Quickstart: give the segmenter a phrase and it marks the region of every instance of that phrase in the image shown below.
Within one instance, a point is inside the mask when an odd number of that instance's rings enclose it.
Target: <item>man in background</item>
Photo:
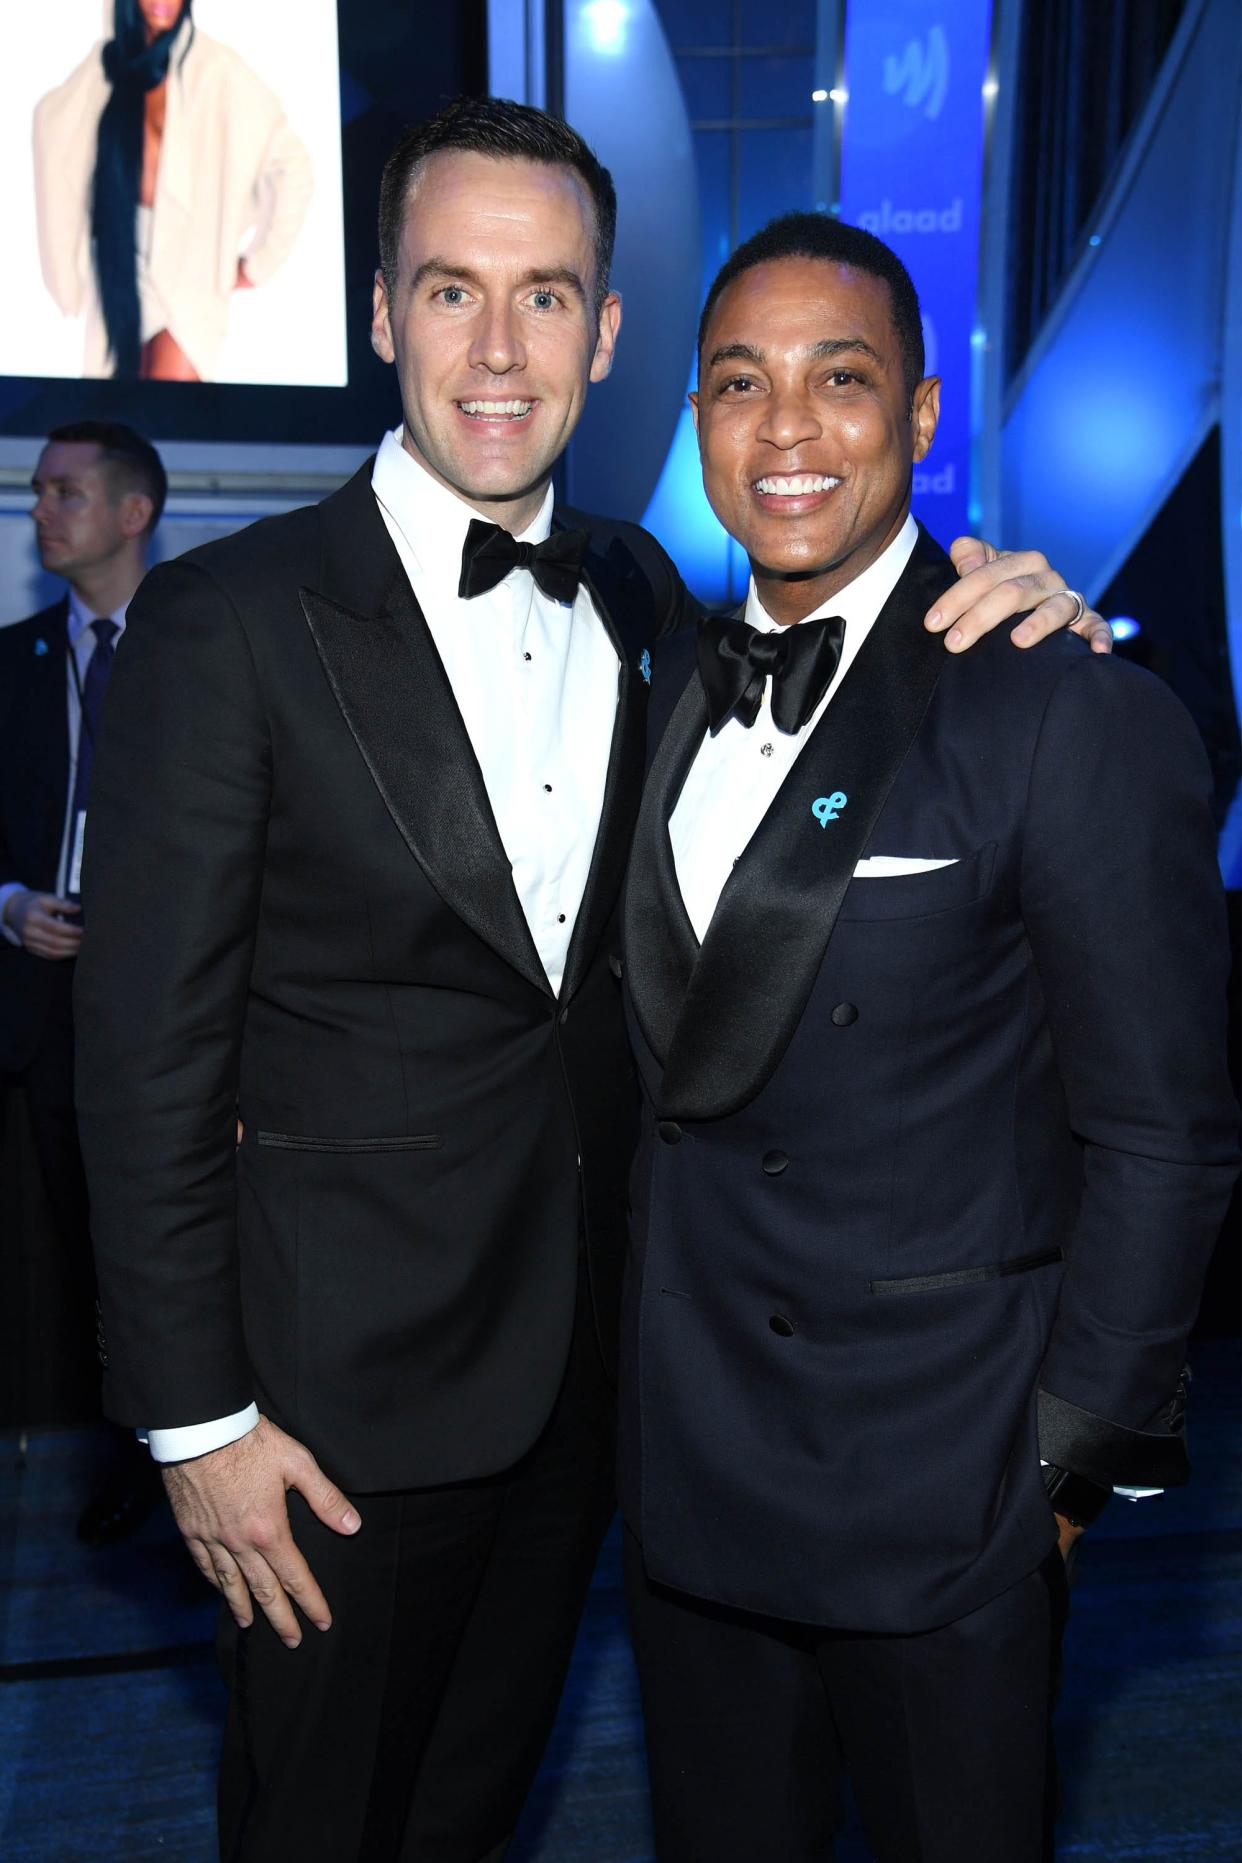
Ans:
[[[88,420],[54,429],[33,474],[33,519],[42,567],[68,585],[57,603],[0,632],[0,1068],[7,1102],[23,1090],[51,1217],[51,1254],[32,1246],[32,1225],[4,1225],[11,1242],[3,1272],[10,1300],[29,1332],[24,1357],[34,1369],[27,1423],[79,1421],[99,1416],[99,1370],[94,1338],[94,1275],[90,1252],[87,1197],[73,1103],[74,1043],[71,989],[84,930],[78,890],[93,757],[103,696],[130,602],[145,574],[150,540],[164,503],[167,477],[155,448],[126,425]],[[79,1536],[97,1545],[120,1537],[140,1523],[159,1494],[146,1458],[127,1431],[117,1434],[114,1467],[79,1521]]]

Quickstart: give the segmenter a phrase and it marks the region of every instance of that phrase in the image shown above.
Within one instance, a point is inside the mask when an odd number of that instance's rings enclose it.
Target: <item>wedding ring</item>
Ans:
[[[1081,620],[1086,608],[1085,597],[1079,592],[1068,588],[1060,592],[1066,595],[1077,604],[1077,610],[1075,614],[1067,625],[1073,627]]]

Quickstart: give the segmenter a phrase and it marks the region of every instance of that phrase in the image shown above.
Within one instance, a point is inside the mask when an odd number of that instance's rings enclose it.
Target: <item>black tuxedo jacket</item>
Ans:
[[[625,908],[626,993],[644,1095],[623,1345],[622,1499],[655,1579],[708,1599],[809,1623],[908,1633],[960,1618],[1035,1568],[1054,1538],[1039,1453],[1108,1484],[1164,1485],[1185,1479],[1185,1449],[1170,1414],[1186,1338],[1236,1167],[1234,1111],[1222,1049],[1227,950],[1204,757],[1187,714],[1159,682],[1064,635],[1027,655],[1001,630],[956,659],[921,628],[921,616],[954,577],[947,557],[923,534],[894,594],[724,889],[700,949],[678,891],[667,824],[707,722],[690,642],[671,642],[653,657],[652,738],[664,729],[637,830]],[[952,866],[899,877],[851,877],[866,854],[953,860]],[[839,792],[847,798],[830,821],[812,805]]]
[[[0,629],[0,885],[16,882],[37,891],[54,892],[68,798],[69,748],[66,677],[68,602],[66,598],[22,622]],[[37,958],[0,938],[0,1071],[17,1072],[27,1067],[42,1037],[55,963]]]
[[[77,977],[78,1094],[107,1343],[105,1403],[118,1422],[166,1427],[231,1414],[253,1398],[351,1490],[394,1489],[480,1476],[513,1463],[534,1440],[555,1398],[570,1338],[582,1206],[600,1343],[611,1360],[636,1097],[619,1002],[616,913],[642,776],[646,688],[638,662],[659,629],[680,623],[689,600],[662,550],[636,527],[595,521],[585,575],[620,656],[617,711],[601,826],[559,999],[551,993],[514,888],[478,765],[429,632],[374,502],[369,465],[324,504],[263,522],[152,572],[134,603],[110,684],[93,784],[84,902],[91,931]],[[234,1158],[235,1114],[246,1135]]]

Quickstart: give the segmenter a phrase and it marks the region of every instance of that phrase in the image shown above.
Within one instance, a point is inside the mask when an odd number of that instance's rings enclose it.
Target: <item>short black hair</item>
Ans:
[[[917,294],[908,270],[888,245],[864,229],[816,212],[793,212],[773,220],[737,248],[717,274],[707,294],[699,325],[697,351],[700,361],[710,317],[721,294],[743,272],[765,263],[791,257],[804,257],[847,265],[881,279],[888,287],[893,324],[899,341],[907,392],[911,395],[924,374],[925,364],[921,314]]]
[[[121,495],[134,490],[150,499],[154,510],[145,531],[148,535],[153,531],[163,511],[167,493],[167,475],[159,454],[151,443],[125,423],[84,420],[59,426],[48,433],[47,442],[93,444],[100,449],[103,464],[108,466],[113,486]]]
[[[570,169],[586,186],[595,210],[596,310],[600,310],[607,292],[616,232],[616,194],[611,176],[580,135],[562,120],[536,108],[505,99],[459,96],[430,118],[407,129],[388,157],[381,179],[378,228],[380,266],[390,298],[398,283],[400,239],[409,191],[419,165],[434,154],[447,151],[470,151],[499,159],[526,160]]]

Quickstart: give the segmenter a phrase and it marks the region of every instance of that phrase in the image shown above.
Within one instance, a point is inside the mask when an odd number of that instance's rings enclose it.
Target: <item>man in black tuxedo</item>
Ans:
[[[611,1379],[628,1165],[638,1109],[620,1005],[617,909],[642,776],[647,648],[696,612],[662,550],[634,525],[553,514],[550,476],[593,383],[608,374],[621,310],[607,283],[616,206],[608,174],[567,126],[519,105],[472,99],[405,136],[382,181],[373,343],[399,376],[404,424],[340,493],[161,567],[142,592],[110,696],[87,868],[92,950],[80,976],[80,1113],[93,1194],[112,1414],[148,1430],[193,1557],[227,1602],[223,1656],[233,1687],[221,1782],[221,1842],[226,1857],[474,1863],[503,1851],[549,1731],[593,1559],[613,1505]],[[965,633],[1025,606],[1016,576],[1035,575],[1055,626],[1076,607],[1042,559],[976,568],[947,609]]]
[[[661,1863],[829,1856],[843,1766],[881,1863],[1035,1863],[1053,1854],[1048,1728],[1068,1547],[1116,1486],[1153,1490],[1185,1480],[1181,1366],[1206,1264],[1236,1175],[1235,1116],[1222,1047],[1227,948],[1203,753],[1188,715],[1158,680],[1063,637],[1035,656],[990,640],[961,660],[937,653],[920,620],[953,578],[952,563],[909,515],[910,475],[935,436],[940,383],[924,377],[918,302],[905,268],[877,239],[814,215],[793,215],[754,236],[722,270],[702,316],[696,419],[708,499],[753,566],[745,619],[721,620],[654,653],[650,732],[656,752],[635,837],[624,922],[625,989],[644,1096],[623,1334],[621,1490]]]
[[[23,1089],[52,1219],[50,1255],[8,1230],[11,1250],[22,1248],[26,1271],[4,1264],[13,1306],[39,1334],[21,1343],[26,1355],[41,1360],[29,1423],[81,1421],[100,1414],[87,1199],[73,1106],[72,983],[82,935],[78,872],[96,732],[116,644],[125,630],[127,608],[146,571],[147,551],[165,499],[166,477],[156,450],[129,426],[86,420],[51,432],[33,472],[35,536],[43,569],[65,579],[66,593],[50,607],[0,632],[0,1073],[6,1094]],[[79,1533],[95,1543],[117,1538],[140,1522],[156,1499],[149,1466],[128,1435],[118,1438],[116,1465],[81,1517]]]

